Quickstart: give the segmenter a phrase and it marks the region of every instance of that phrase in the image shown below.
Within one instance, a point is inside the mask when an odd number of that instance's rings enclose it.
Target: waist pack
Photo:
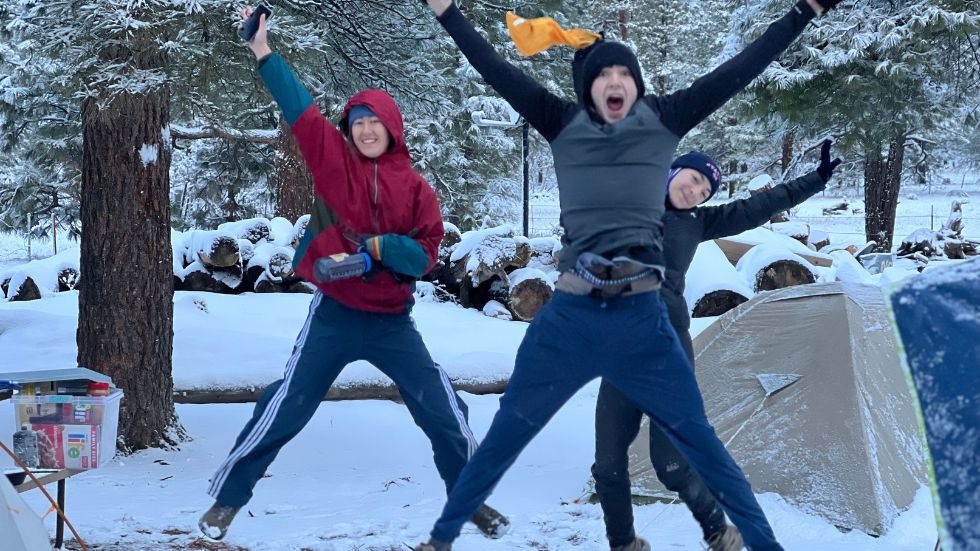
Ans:
[[[579,256],[572,271],[562,273],[556,284],[557,289],[571,294],[594,296],[598,298],[609,298],[622,295],[628,295],[654,291],[661,287],[662,279],[662,272],[661,268],[645,264],[625,256],[620,256],[609,259],[597,254],[586,252]]]

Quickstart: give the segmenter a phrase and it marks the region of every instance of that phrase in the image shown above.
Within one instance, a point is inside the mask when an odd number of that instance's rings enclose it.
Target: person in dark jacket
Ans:
[[[678,157],[672,164],[668,179],[667,210],[664,216],[664,255],[666,262],[666,276],[661,291],[671,323],[692,366],[694,361],[689,312],[684,296],[685,278],[700,242],[733,235],[761,226],[775,214],[795,206],[823,190],[841,160],[830,158],[831,140],[822,143],[820,165],[811,173],[748,198],[716,206],[696,206],[711,197],[720,187],[721,175],[715,162],[702,152],[692,152]],[[592,472],[603,513],[610,546],[613,550],[646,545],[634,532],[629,471],[628,449],[639,432],[643,411],[608,381],[602,380],[596,406],[596,451]],[[727,525],[724,512],[698,475],[656,423],[649,423],[649,456],[657,476],[666,488],[677,493],[700,525],[710,551],[738,551],[742,549],[742,539],[735,528]]]
[[[393,99],[383,90],[365,90],[354,95],[344,107],[339,129],[329,123],[282,58],[268,47],[264,15],[249,47],[256,56],[261,77],[281,109],[314,179],[315,199],[311,219],[294,257],[295,273],[317,286],[306,320],[287,363],[284,378],[268,385],[231,451],[212,478],[209,493],[216,501],[199,522],[200,529],[211,538],[222,539],[237,511],[251,499],[253,489],[282,447],[306,425],[338,375],[348,363],[366,359],[394,381],[413,419],[431,441],[436,467],[449,492],[477,445],[467,422],[467,407],[453,390],[445,372],[433,361],[411,317],[413,283],[434,265],[444,229],[435,191],[413,170],[403,131],[403,119]],[[317,283],[313,271],[317,258],[366,250],[383,268],[369,277]],[[494,538],[503,534],[509,521],[486,505],[470,516],[483,533]],[[245,20],[253,11],[248,7],[240,13]]]
[[[555,294],[533,319],[517,353],[515,367],[485,440],[463,471],[422,550],[446,551],[458,536],[465,520],[482,504],[522,450],[576,391],[598,376],[620,389],[660,426],[698,472],[753,551],[782,551],[749,485],[708,422],[694,374],[669,320],[658,290],[664,277],[661,219],[664,213],[667,174],[679,139],[753,80],[799,35],[814,16],[837,4],[837,0],[802,0],[740,53],[685,89],[664,96],[646,95],[636,55],[623,44],[606,40],[595,43],[583,60],[583,102],[564,101],[500,57],[450,0],[427,0],[431,9],[473,67],[551,145],[559,188],[564,235]]]

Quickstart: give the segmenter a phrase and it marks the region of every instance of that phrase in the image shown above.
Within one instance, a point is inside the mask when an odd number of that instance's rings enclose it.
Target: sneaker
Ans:
[[[413,551],[451,551],[452,547],[451,543],[447,543],[436,540],[430,538],[429,542],[424,544],[420,544],[415,547]]]
[[[203,514],[199,521],[199,528],[204,535],[215,540],[221,540],[226,534],[229,526],[240,508],[235,507],[223,506],[216,501],[209,510]]]
[[[470,519],[484,535],[492,539],[496,539],[501,537],[509,531],[510,525],[509,520],[500,513],[488,505],[485,504],[480,506]]]
[[[724,531],[715,533],[706,540],[709,551],[742,551],[744,545],[743,540],[738,530],[733,525],[727,525]]]
[[[624,545],[612,547],[610,551],[650,551],[651,547],[649,543],[642,538],[636,537],[631,543]]]

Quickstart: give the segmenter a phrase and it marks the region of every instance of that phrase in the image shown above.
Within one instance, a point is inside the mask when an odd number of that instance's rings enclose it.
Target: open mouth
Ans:
[[[617,95],[610,95],[606,100],[606,105],[609,110],[613,112],[617,112],[623,109],[624,103],[624,97]]]

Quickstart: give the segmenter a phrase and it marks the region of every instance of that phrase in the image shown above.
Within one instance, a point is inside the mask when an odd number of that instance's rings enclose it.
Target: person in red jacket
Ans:
[[[222,539],[237,511],[251,499],[253,489],[282,447],[304,427],[342,369],[355,360],[369,361],[394,381],[415,421],[432,442],[435,464],[449,492],[477,444],[467,423],[467,407],[453,390],[445,372],[433,361],[411,317],[414,282],[434,265],[443,230],[440,208],[434,191],[413,168],[404,137],[402,116],[392,97],[380,89],[357,92],[346,105],[338,128],[329,123],[281,57],[268,47],[264,16],[249,46],[257,58],[262,79],[280,106],[314,179],[314,204],[310,222],[293,258],[296,273],[317,286],[305,323],[297,339],[283,378],[267,387],[231,451],[212,478],[209,493],[216,501],[198,523],[208,537]],[[381,268],[364,276],[329,282],[317,282],[314,273],[315,260],[332,255],[367,251]],[[485,504],[471,519],[484,534],[496,538],[505,532],[509,521]],[[252,11],[249,7],[240,14],[246,19]]]

